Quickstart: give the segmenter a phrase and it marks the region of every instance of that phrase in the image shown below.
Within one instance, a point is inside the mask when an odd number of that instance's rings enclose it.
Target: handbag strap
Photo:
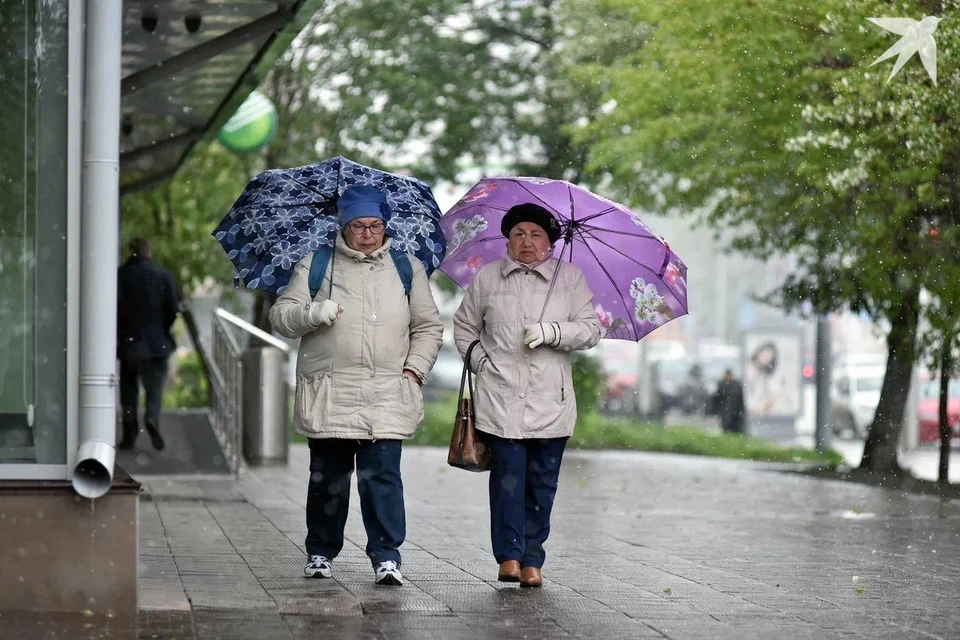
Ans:
[[[471,398],[473,398],[473,374],[470,369],[470,366],[473,350],[481,342],[475,339],[469,346],[464,357],[464,364],[461,379],[458,404],[463,400],[465,384],[467,386]]]

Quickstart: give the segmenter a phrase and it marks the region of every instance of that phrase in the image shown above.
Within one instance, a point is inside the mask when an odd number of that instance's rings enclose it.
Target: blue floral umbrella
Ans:
[[[356,184],[364,184],[382,189],[394,213],[387,225],[387,234],[392,237],[392,246],[406,252],[420,260],[429,275],[439,266],[445,256],[446,242],[438,223],[441,213],[429,186],[419,180],[374,169],[339,157],[296,168],[268,170],[258,175],[250,182],[213,233],[234,265],[235,284],[281,294],[289,282],[295,264],[322,245],[333,246],[340,230],[337,220],[336,202],[346,187]]]

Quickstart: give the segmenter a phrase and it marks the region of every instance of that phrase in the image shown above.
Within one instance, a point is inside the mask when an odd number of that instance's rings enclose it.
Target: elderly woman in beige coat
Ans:
[[[489,487],[492,548],[499,567],[499,580],[536,588],[542,585],[541,571],[563,451],[574,428],[577,412],[572,380],[571,351],[591,348],[601,339],[600,324],[591,301],[593,296],[578,266],[552,258],[552,249],[561,232],[559,223],[549,211],[531,202],[512,207],[504,217],[500,228],[507,241],[507,255],[501,262],[488,264],[477,273],[454,317],[455,341],[463,356],[472,342],[479,340],[470,365],[477,375],[475,390],[476,428],[488,435],[492,459]]]
[[[305,544],[309,560],[304,572],[307,577],[327,578],[332,574],[331,562],[343,548],[352,472],[356,463],[362,517],[368,540],[366,552],[374,566],[377,584],[402,585],[400,547],[405,537],[405,512],[400,466],[402,440],[411,437],[423,421],[423,402],[420,386],[435,363],[442,341],[442,326],[423,265],[403,254],[392,255],[386,227],[391,211],[382,192],[370,186],[349,186],[337,201],[341,233],[329,258],[319,291],[312,298],[309,282],[313,253],[298,264],[288,286],[272,308],[269,316],[275,331],[288,338],[301,338],[297,367],[295,431],[309,439],[311,473],[306,501],[307,534]],[[404,283],[401,271],[412,272],[412,281]],[[409,269],[400,269],[400,260],[408,261]]]

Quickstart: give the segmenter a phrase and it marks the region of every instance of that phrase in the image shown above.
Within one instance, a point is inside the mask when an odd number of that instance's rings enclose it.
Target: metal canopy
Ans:
[[[122,58],[121,191],[125,192],[157,184],[170,177],[180,166],[197,140],[223,123],[258,82],[254,72],[261,61],[270,62],[283,52],[274,41],[282,30],[298,30],[303,23],[295,20],[305,4],[315,3],[302,0],[125,0]]]

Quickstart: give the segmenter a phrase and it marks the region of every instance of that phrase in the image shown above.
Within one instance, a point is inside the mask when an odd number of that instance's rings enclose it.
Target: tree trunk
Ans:
[[[910,389],[916,346],[916,333],[919,316],[919,290],[911,289],[904,294],[896,316],[891,319],[891,329],[887,338],[888,359],[878,407],[866,441],[860,469],[878,473],[899,473],[900,469],[897,457],[899,436],[902,430],[904,412]]]
[[[939,417],[940,449],[938,473],[938,484],[945,485],[949,483],[949,463],[952,432],[948,414],[948,392],[950,380],[950,374],[953,368],[951,352],[952,337],[944,337],[941,351],[939,399]]]

